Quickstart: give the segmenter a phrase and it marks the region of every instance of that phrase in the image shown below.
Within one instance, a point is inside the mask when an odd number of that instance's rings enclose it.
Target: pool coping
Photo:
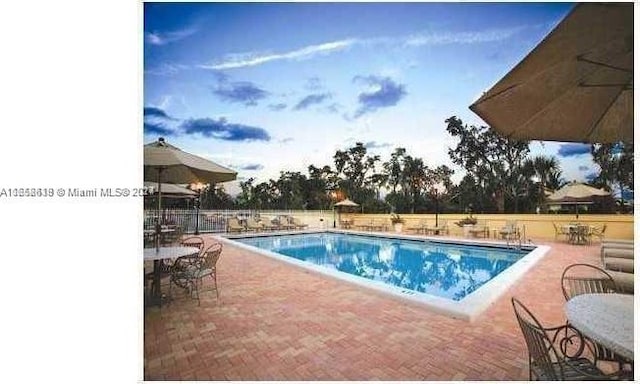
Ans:
[[[332,233],[352,234],[395,239],[417,240],[438,243],[447,243],[488,246],[492,246],[504,248],[505,243],[493,241],[444,237],[435,237],[393,233],[368,232],[336,229],[305,230],[233,234],[227,234],[215,237],[221,241],[242,249],[278,260],[326,276],[362,287],[368,288],[404,301],[418,304],[435,312],[451,317],[468,321],[473,321],[503,294],[530,269],[548,253],[550,246],[541,245],[523,244],[522,248],[532,249],[531,251],[499,274],[459,301],[452,300],[425,293],[417,292],[361,277],[334,270],[328,269],[322,266],[258,248],[253,246],[234,241],[234,239],[256,237],[279,236],[299,234]]]

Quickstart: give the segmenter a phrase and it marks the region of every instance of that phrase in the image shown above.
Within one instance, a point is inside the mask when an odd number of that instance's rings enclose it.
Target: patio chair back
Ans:
[[[561,278],[561,285],[564,297],[567,301],[576,296],[582,294],[605,293],[614,293],[617,291],[615,282],[611,275],[604,270],[594,265],[578,263],[568,266],[563,272]]]
[[[602,241],[605,235],[606,227],[607,229],[607,225],[606,223],[599,227],[593,227],[591,230],[589,235],[592,236],[598,237],[602,243]]]
[[[196,236],[191,236],[182,240],[181,243],[182,246],[192,247],[196,247],[201,251],[203,250],[204,246],[204,241],[202,237]]]
[[[558,373],[554,368],[554,363],[562,360],[548,336],[544,328],[535,317],[519,300],[512,298],[512,305],[519,325],[523,334],[528,349],[530,372],[530,379],[534,376],[537,378],[544,377],[550,380],[563,380],[564,378],[561,365]]]
[[[204,253],[200,266],[200,271],[206,274],[210,274],[215,273],[215,268],[218,260],[221,254],[222,248],[222,244],[217,242],[207,248],[207,249]]]

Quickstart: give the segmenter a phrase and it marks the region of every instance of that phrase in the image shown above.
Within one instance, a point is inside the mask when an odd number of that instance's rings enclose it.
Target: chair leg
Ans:
[[[217,299],[219,299],[219,293],[217,285],[217,273],[214,272],[213,275],[214,283],[216,294]]]
[[[194,288],[196,295],[196,297],[198,301],[198,306],[200,306],[199,290],[197,284],[198,286],[197,281],[194,281],[192,285]]]

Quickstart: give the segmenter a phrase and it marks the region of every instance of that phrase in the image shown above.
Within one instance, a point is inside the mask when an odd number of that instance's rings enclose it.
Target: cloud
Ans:
[[[407,93],[404,85],[394,82],[390,77],[372,76],[355,76],[352,81],[369,85],[371,89],[367,91],[360,93],[358,97],[360,108],[355,112],[354,117],[357,118],[367,113],[373,112],[380,108],[392,106],[396,105]]]
[[[232,169],[236,169],[243,170],[247,171],[260,170],[264,169],[264,166],[260,164],[243,164],[245,165],[241,165],[231,166]]]
[[[272,104],[268,105],[268,108],[273,111],[280,111],[286,108],[287,106],[288,105],[283,103],[280,103],[276,104]]]
[[[308,78],[306,83],[304,87],[305,89],[313,91],[314,90],[318,90],[322,88],[322,83],[319,77],[315,76]]]
[[[582,165],[578,167],[578,170],[581,171],[587,171],[591,169],[591,168],[587,166]]]
[[[324,43],[316,45],[311,45],[292,51],[281,53],[269,54],[247,53],[235,54],[229,55],[221,61],[212,64],[204,65],[198,66],[205,69],[219,70],[232,69],[259,65],[273,61],[288,60],[300,60],[309,59],[319,55],[323,55],[348,48],[354,44],[357,40],[351,39],[342,40]]]
[[[160,46],[164,45],[181,40],[191,35],[195,34],[198,30],[195,26],[191,26],[184,29],[174,31],[162,32],[145,32],[145,43],[156,46]]]
[[[179,72],[190,68],[189,66],[181,64],[167,63],[162,63],[154,67],[144,70],[144,73],[149,75],[164,76],[169,76],[174,75]]]
[[[333,103],[325,108],[328,113],[338,114],[340,111],[343,107],[341,104],[337,103]]]
[[[228,123],[224,117],[216,120],[210,118],[186,119],[181,125],[186,134],[200,134],[206,137],[211,137],[223,140],[232,141],[270,141],[271,138],[266,129],[239,124]]]
[[[310,59],[320,55],[325,55],[345,51],[354,46],[373,47],[385,46],[390,47],[400,47],[411,48],[436,45],[459,44],[475,44],[500,41],[506,39],[531,26],[519,26],[514,28],[492,29],[479,31],[428,33],[419,33],[401,37],[377,37],[365,39],[348,38],[319,44],[305,46],[291,51],[278,53],[270,53],[250,52],[230,54],[221,59],[208,64],[198,64],[199,68],[214,70],[226,70],[260,65],[276,61],[285,61]]]
[[[150,117],[160,118],[169,120],[173,120],[174,119],[169,116],[168,116],[164,110],[156,107],[144,107],[143,113],[145,118]]]
[[[174,136],[178,133],[167,126],[167,123],[174,125],[173,121],[177,120],[170,116],[161,108],[147,106],[143,108],[144,130],[145,134],[161,135],[166,136]]]
[[[392,146],[392,144],[390,143],[378,143],[375,141],[370,141],[366,143],[365,142],[364,147],[368,149],[383,148]]]
[[[567,144],[563,144],[559,146],[558,152],[558,156],[563,157],[567,157],[578,156],[586,154],[590,154],[591,150],[590,144],[574,143],[569,143]]]
[[[223,101],[241,103],[247,106],[253,106],[257,105],[258,101],[267,97],[269,93],[250,82],[242,81],[244,82],[230,82],[222,81],[213,89],[213,93],[220,97]]]
[[[293,141],[294,139],[290,137],[289,137],[279,140],[279,143],[285,144]]]
[[[428,33],[423,33],[410,36],[404,41],[404,45],[408,47],[415,47],[441,45],[454,44],[473,44],[500,41],[507,39],[526,28],[525,26],[518,26],[518,27],[499,29],[491,29],[482,31],[460,32]]]
[[[322,103],[325,99],[331,98],[331,94],[327,93],[322,94],[312,94],[308,95],[298,102],[292,109],[297,110],[307,109],[309,106]]]
[[[175,132],[164,125],[164,124],[160,123],[144,122],[144,132],[145,134],[165,136],[174,136]]]

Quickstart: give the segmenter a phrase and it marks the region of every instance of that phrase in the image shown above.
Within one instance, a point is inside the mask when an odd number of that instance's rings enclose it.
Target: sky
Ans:
[[[451,162],[447,152],[458,142],[447,133],[445,119],[455,115],[468,125],[487,125],[467,108],[530,52],[570,11],[572,3],[351,3],[274,3],[270,4],[208,3],[144,3],[144,142],[149,143],[161,136],[173,145],[238,171],[238,181],[253,177],[259,182],[277,179],[282,171],[299,171],[306,174],[309,165],[333,165],[333,155],[362,141],[370,154],[379,154],[385,162],[395,147],[404,147],[411,156],[422,158],[431,168],[445,163],[456,171],[453,180],[457,182],[464,176],[464,170]],[[582,144],[531,141],[531,155],[555,156],[560,162],[565,180],[584,181],[597,172],[587,145]],[[237,181],[225,185],[227,192],[238,193]]]

